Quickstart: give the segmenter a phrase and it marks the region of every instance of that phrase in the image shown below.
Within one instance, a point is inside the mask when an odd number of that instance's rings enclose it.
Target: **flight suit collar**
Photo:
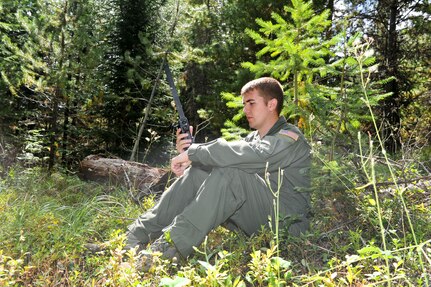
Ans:
[[[284,116],[280,116],[278,120],[276,122],[270,129],[266,135],[262,138],[261,139],[257,130],[256,130],[252,132],[246,137],[244,139],[248,142],[256,141],[260,141],[264,139],[267,135],[272,136],[276,136],[281,129],[287,129],[288,125],[287,121]]]
[[[268,135],[272,136],[277,134],[280,130],[287,127],[287,122],[284,116],[280,116],[276,123],[273,126],[268,132],[265,136]]]

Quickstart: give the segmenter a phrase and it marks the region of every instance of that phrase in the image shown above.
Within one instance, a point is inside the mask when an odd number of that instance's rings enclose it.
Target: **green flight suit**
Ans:
[[[280,189],[279,204],[280,218],[292,223],[288,231],[295,236],[307,230],[309,223],[307,217],[309,211],[310,197],[307,189],[310,185],[309,170],[311,162],[310,146],[298,128],[286,122],[285,117],[281,117],[261,140],[256,130],[249,134],[244,140],[231,142],[219,139],[203,144],[192,144],[187,151],[193,165],[166,190],[157,204],[153,208],[142,215],[129,227],[128,239],[130,244],[146,244],[162,235],[164,231],[169,231],[171,238],[179,252],[185,257],[193,252],[193,246],[198,247],[210,231],[222,224],[240,229],[249,235],[260,231],[263,225],[268,225],[270,215],[274,223],[274,197],[265,180],[266,171],[272,189],[275,193],[278,189],[279,170],[283,170],[282,184]]]

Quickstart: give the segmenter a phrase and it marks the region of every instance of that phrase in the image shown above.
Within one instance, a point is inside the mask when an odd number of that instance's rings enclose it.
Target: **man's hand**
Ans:
[[[177,138],[176,139],[176,148],[179,154],[180,153],[184,152],[191,144],[192,142],[192,139],[187,139],[188,134],[186,133],[181,133],[181,129],[177,129],[176,134]],[[190,126],[190,133],[192,136],[193,132],[193,128],[194,127]]]
[[[184,171],[190,166],[191,162],[188,157],[187,151],[181,153],[180,154],[172,159],[171,164],[171,169],[177,177],[183,175]]]

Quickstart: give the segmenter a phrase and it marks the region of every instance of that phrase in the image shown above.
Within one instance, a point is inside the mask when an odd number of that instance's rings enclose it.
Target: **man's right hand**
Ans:
[[[175,174],[175,175],[179,177],[179,176],[183,175],[184,171],[191,165],[191,161],[189,160],[187,152],[182,152],[184,153],[181,153],[172,159],[171,164],[171,169]]]
[[[176,134],[176,148],[179,154],[185,151],[192,143],[192,139],[187,139],[188,133],[181,133],[181,129],[177,129]],[[190,133],[192,136],[193,132],[193,128],[194,127],[190,126]]]

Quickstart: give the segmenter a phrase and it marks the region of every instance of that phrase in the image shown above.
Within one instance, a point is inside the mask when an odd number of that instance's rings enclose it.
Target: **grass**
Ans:
[[[57,173],[50,175],[39,169],[12,169],[0,182],[0,218],[2,225],[0,232],[0,286],[429,286],[429,275],[431,271],[431,240],[429,198],[430,181],[414,182],[407,187],[367,185],[354,188],[358,183],[351,182],[340,185],[340,178],[358,178],[356,170],[348,169],[348,163],[340,159],[337,166],[325,163],[331,170],[315,169],[313,188],[313,207],[314,213],[310,232],[298,238],[290,237],[281,225],[277,231],[277,241],[271,232],[263,231],[251,238],[228,231],[221,227],[210,233],[206,241],[186,263],[180,266],[157,258],[158,265],[145,274],[137,273],[132,264],[135,257],[131,254],[128,265],[123,258],[124,230],[140,214],[155,203],[153,198],[148,198],[142,205],[138,205],[128,196],[129,192],[119,187],[101,185],[85,182],[74,176]],[[95,254],[88,253],[83,246],[89,242],[106,242],[108,250]],[[372,165],[376,184],[391,175],[384,166]],[[392,172],[402,173],[404,179],[419,177],[418,169],[409,166]],[[402,189],[403,201],[399,198]]]

